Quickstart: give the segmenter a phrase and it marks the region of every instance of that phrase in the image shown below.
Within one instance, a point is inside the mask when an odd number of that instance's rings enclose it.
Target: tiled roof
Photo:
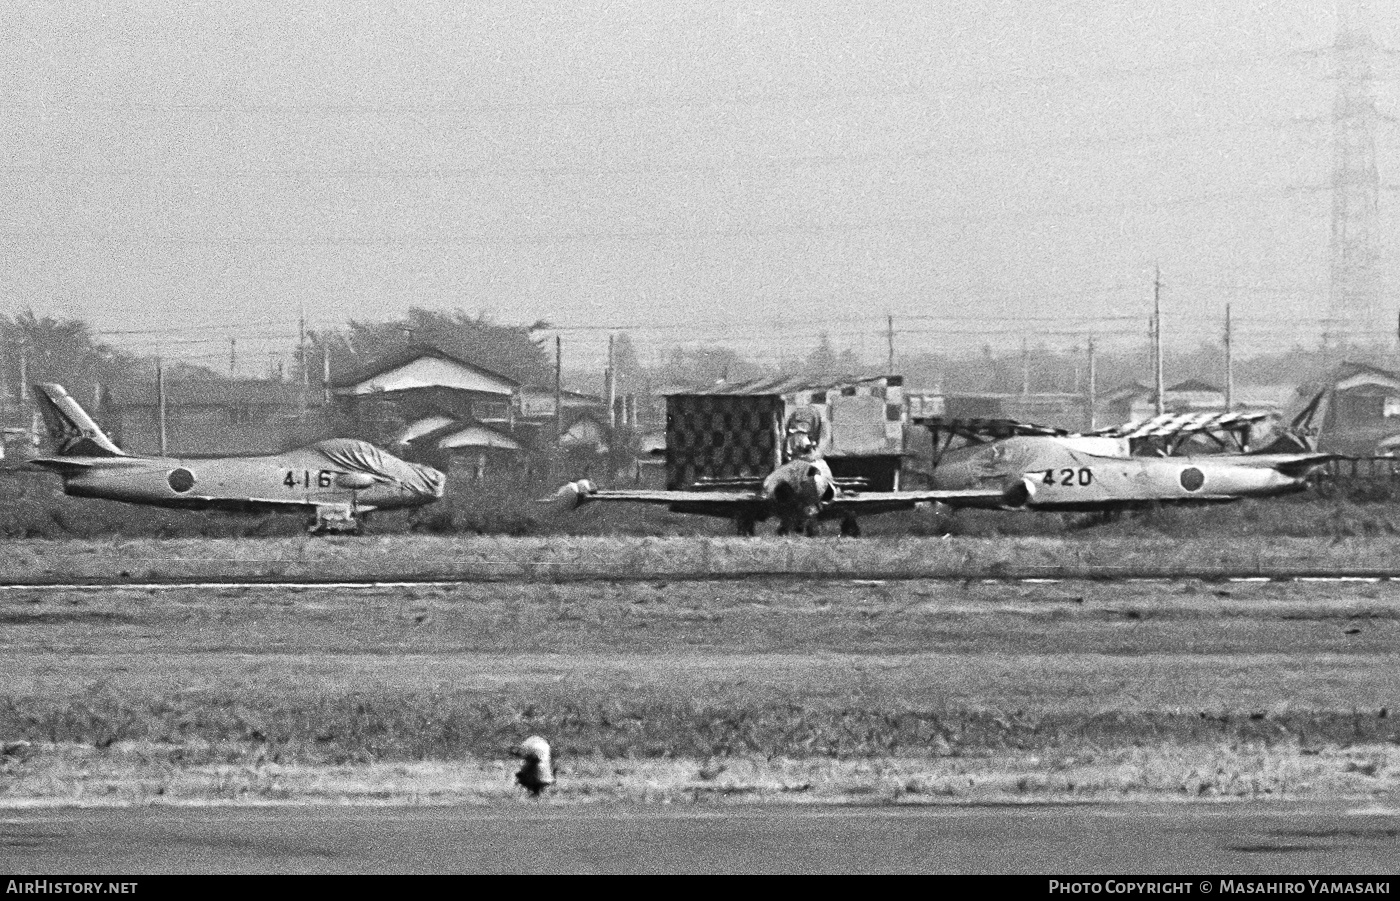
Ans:
[[[333,388],[349,388],[426,357],[437,358],[469,369],[495,380],[518,388],[520,383],[502,374],[470,362],[433,345],[423,344],[414,344],[392,353],[379,357],[348,375],[332,380]]]

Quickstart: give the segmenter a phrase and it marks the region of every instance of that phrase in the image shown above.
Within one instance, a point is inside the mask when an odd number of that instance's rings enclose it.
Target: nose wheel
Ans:
[[[861,537],[861,529],[857,520],[855,517],[846,517],[842,519],[840,527],[840,534],[842,537],[853,538]]]
[[[742,516],[736,518],[735,522],[736,530],[736,534],[741,537],[753,537],[756,533],[756,523],[753,517]]]

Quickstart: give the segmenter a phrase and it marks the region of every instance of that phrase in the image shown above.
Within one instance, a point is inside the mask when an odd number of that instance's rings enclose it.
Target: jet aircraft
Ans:
[[[1001,489],[1010,495],[1020,490],[1025,496],[1005,505],[1051,511],[1111,511],[1169,503],[1199,504],[1277,495],[1305,489],[1307,476],[1337,455],[1321,453],[1216,454],[1192,456],[1131,456],[1126,437],[1072,435],[1028,431],[1028,426],[1005,438],[941,451],[928,478],[936,488],[950,490]]]
[[[361,515],[374,510],[414,507],[437,501],[444,493],[445,475],[432,467],[403,461],[362,440],[330,439],[277,455],[215,458],[138,457],[126,454],[106,435],[60,384],[37,384],[35,394],[54,445],[53,455],[29,460],[30,465],[60,474],[67,495],[173,508],[243,512],[306,511],[314,516],[313,532],[358,532]]]
[[[765,478],[704,479],[685,490],[602,490],[586,479],[564,485],[553,498],[543,498],[541,502],[560,503],[570,509],[592,502],[621,502],[666,505],[673,512],[733,518],[738,535],[755,535],[756,524],[772,517],[778,519],[778,534],[817,535],[820,521],[840,519],[842,536],[853,537],[860,535],[859,516],[911,509],[922,503],[940,502],[947,505],[992,507],[1013,505],[1024,495],[1018,482],[1010,491],[984,486],[958,490],[862,491],[860,480],[836,479],[826,461],[813,454],[803,454],[778,467]]]

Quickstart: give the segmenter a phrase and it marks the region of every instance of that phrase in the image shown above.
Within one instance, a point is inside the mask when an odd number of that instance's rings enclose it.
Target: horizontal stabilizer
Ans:
[[[1342,455],[1336,454],[1319,453],[1317,454],[1300,455],[1296,458],[1273,463],[1273,468],[1284,475],[1293,478],[1303,478],[1329,461],[1346,458]]]
[[[24,462],[24,466],[31,467],[62,474],[73,474],[92,469],[96,464],[90,461],[60,458],[34,458]]]

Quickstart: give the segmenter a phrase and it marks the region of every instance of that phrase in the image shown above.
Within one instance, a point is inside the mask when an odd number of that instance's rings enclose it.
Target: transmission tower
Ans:
[[[1330,306],[1327,341],[1350,336],[1363,337],[1380,326],[1381,291],[1377,242],[1380,186],[1376,158],[1376,131],[1379,118],[1373,87],[1372,57],[1376,48],[1367,24],[1369,18],[1366,0],[1337,0],[1338,30],[1332,53],[1335,67],[1336,89],[1333,107],[1333,136],[1332,209],[1330,255]]]

